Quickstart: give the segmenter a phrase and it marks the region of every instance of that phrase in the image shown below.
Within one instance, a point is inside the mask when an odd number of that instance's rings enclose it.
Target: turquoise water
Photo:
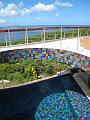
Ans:
[[[3,90],[0,91],[0,120],[90,120],[90,102],[85,95],[78,85],[69,73],[68,75],[57,77],[36,83],[33,84],[20,87]]]

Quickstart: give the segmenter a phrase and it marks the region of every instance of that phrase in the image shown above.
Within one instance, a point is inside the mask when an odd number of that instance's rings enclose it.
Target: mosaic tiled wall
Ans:
[[[39,58],[43,60],[44,59],[49,60],[47,59],[57,60],[59,62],[64,62],[64,63],[77,65],[79,67],[83,70],[90,72],[90,58],[86,56],[73,52],[64,50],[54,49],[38,48],[28,48],[24,49],[18,49],[14,50],[6,51],[0,53],[0,63],[9,62],[15,62],[29,58],[27,59],[37,59]]]

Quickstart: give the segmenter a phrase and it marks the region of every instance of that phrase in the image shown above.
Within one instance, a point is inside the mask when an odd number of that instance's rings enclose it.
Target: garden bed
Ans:
[[[5,63],[0,65],[0,81],[5,80],[11,81],[8,83],[3,83],[1,86],[2,88],[9,87],[16,85],[16,86],[21,84],[30,82],[35,80],[39,80],[45,78],[49,76],[51,76],[55,75],[60,72],[68,69],[68,65],[63,63],[59,63],[56,61],[50,60],[46,61],[48,60],[39,60],[41,59],[34,60],[30,60],[26,59],[28,60],[23,60],[18,63]]]

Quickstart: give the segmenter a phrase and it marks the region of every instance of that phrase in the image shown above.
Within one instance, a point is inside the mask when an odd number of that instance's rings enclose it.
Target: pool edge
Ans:
[[[87,86],[81,79],[78,74],[79,73],[75,73],[73,76],[73,77],[81,89],[87,97],[89,100],[90,102],[90,90]]]

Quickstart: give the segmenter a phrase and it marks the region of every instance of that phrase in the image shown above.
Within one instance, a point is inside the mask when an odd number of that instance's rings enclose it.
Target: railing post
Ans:
[[[64,39],[65,37],[65,28],[64,30]]]
[[[79,50],[80,40],[80,29],[78,27],[78,33],[77,44],[77,52]]]
[[[87,37],[88,35],[88,29],[87,31]]]
[[[6,45],[7,47],[7,42],[6,33],[5,31],[5,39]]]
[[[8,32],[9,44],[11,47],[11,43],[10,32],[8,28]]]
[[[27,39],[26,30],[25,33],[25,45],[27,43]]]
[[[42,31],[41,29],[41,40],[43,45],[43,39],[42,34],[43,36]]]
[[[28,46],[28,32],[26,27],[26,34],[27,44]]]
[[[79,31],[80,39],[81,37],[81,32]]]
[[[45,28],[43,29],[44,31],[44,49],[45,47]]]
[[[54,39],[56,42],[56,31],[54,35]]]
[[[62,26],[60,32],[61,30],[61,35],[60,38],[61,36],[60,41],[60,49],[62,49]]]
[[[73,30],[72,37],[74,37],[74,27]]]
[[[61,40],[62,38],[62,26],[61,28]]]

